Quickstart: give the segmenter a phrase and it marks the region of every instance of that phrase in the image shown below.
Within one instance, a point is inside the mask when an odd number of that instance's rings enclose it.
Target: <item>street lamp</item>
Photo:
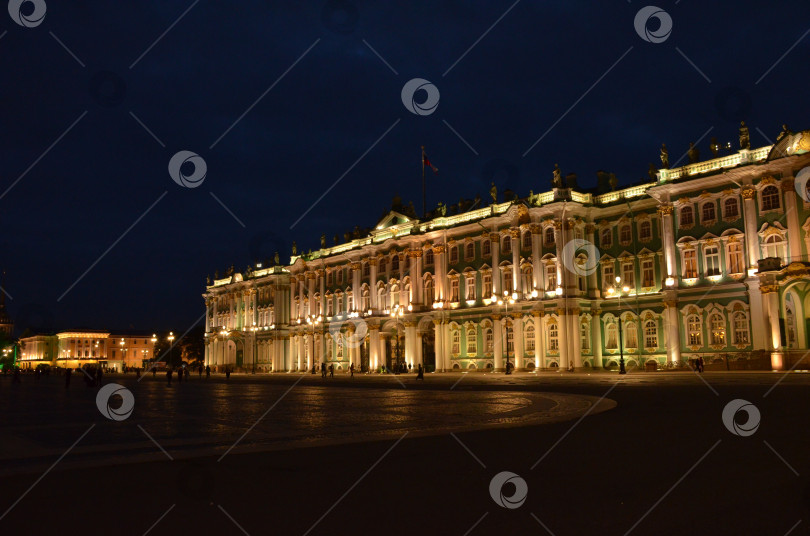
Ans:
[[[315,326],[321,324],[322,328],[321,332],[323,341],[323,326],[322,322],[323,318],[322,316],[307,315],[306,320],[307,324],[312,325],[312,338],[313,342],[312,347],[313,349],[311,357],[312,361],[312,374],[315,374],[315,342],[314,344]]]
[[[504,296],[502,300],[498,298],[497,303],[499,305],[504,305],[505,309],[505,313],[508,317],[508,308],[509,304],[514,304],[516,301],[518,296],[516,292],[513,292],[510,297],[508,291],[504,291]],[[511,374],[509,366],[509,347],[508,342],[509,326],[508,322],[505,322],[506,338],[506,353],[505,374]],[[493,294],[493,301],[495,301],[495,297]]]
[[[169,360],[170,364],[172,362],[173,348],[173,342],[175,338],[172,331],[167,338],[170,344],[169,353]]]
[[[617,307],[619,311],[618,326],[618,332],[620,355],[620,369],[619,374],[626,374],[626,370],[623,355],[623,333],[620,304],[621,304],[621,295],[629,292],[630,288],[626,284],[619,287],[621,285],[622,281],[621,277],[617,276],[615,278],[615,285],[607,288],[607,297],[616,297],[618,301]]]
[[[248,329],[253,332],[253,340],[254,344],[253,351],[253,365],[252,374],[256,374],[256,367],[258,348],[257,332],[260,328],[256,326],[256,322],[254,322],[252,327]]]
[[[397,356],[396,361],[395,374],[399,374],[400,370],[400,345],[399,326],[400,320],[403,316],[404,312],[404,308],[398,304],[395,305],[393,310],[390,314],[390,316],[396,319],[396,352]]]

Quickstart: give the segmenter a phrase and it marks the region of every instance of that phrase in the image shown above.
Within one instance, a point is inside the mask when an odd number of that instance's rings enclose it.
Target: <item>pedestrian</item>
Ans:
[[[329,365],[329,370],[330,378],[333,378],[334,376],[334,365],[332,364]]]
[[[424,370],[422,364],[418,364],[417,375],[417,379],[420,379],[424,380]]]
[[[68,368],[66,369],[65,378],[65,387],[69,389],[70,381],[71,381],[72,369]]]
[[[354,363],[351,363],[350,368],[350,375],[353,379],[354,373]]]
[[[321,374],[322,378],[326,378],[326,364],[322,362],[321,365]]]
[[[171,369],[167,369],[166,375],[167,377],[167,382],[169,386],[171,385],[172,381],[173,372]]]
[[[136,374],[136,378],[140,378],[141,374],[141,367],[136,367],[135,370]]]
[[[210,378],[211,371],[210,366],[206,366],[206,378]]]
[[[201,364],[198,369],[198,374],[201,379],[202,376],[203,368]]]
[[[703,373],[704,371],[704,367],[705,363],[703,358],[701,355],[698,359],[699,372]]]
[[[231,368],[226,366],[225,371],[226,376],[226,380],[229,380],[230,374],[231,373],[230,369]]]
[[[153,378],[156,376],[156,366],[153,364],[152,368]]]

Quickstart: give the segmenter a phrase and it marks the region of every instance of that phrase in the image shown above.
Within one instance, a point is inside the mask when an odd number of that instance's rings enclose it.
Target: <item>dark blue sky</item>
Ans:
[[[593,186],[597,169],[615,172],[623,185],[639,180],[657,158],[661,141],[668,144],[673,162],[710,128],[700,147],[706,158],[710,136],[736,143],[738,120],[749,122],[754,147],[769,143],[755,128],[774,139],[784,121],[795,129],[810,128],[810,109],[807,105],[810,3],[805,2],[656,2],[673,20],[673,32],[662,44],[645,43],[634,30],[634,18],[645,3],[618,0],[607,2],[404,2],[381,7],[371,2],[272,2],[268,1],[48,2],[45,20],[37,27],[22,28],[3,9],[0,23],[0,163],[0,219],[8,305],[20,328],[55,329],[71,326],[185,331],[201,314],[205,276],[234,264],[239,270],[278,249],[286,260],[293,238],[304,251],[318,246],[320,237],[374,224],[397,191],[421,209],[420,144],[441,171],[429,179],[428,206],[487,194],[490,180],[523,194],[548,190],[553,163],[578,174],[580,185]],[[442,95],[435,113],[421,117],[406,110],[399,95],[404,84],[417,76],[434,83]],[[180,150],[194,151],[206,161],[209,174],[197,189],[176,186],[167,170],[170,158]],[[290,231],[290,226],[398,120],[395,127]],[[285,76],[219,141],[220,136],[289,68]],[[503,14],[503,18],[460,61],[456,62]],[[143,53],[176,21],[173,27],[142,57]],[[527,150],[559,120],[525,157]],[[396,75],[368,46],[385,58]],[[448,126],[469,142],[475,154]]]

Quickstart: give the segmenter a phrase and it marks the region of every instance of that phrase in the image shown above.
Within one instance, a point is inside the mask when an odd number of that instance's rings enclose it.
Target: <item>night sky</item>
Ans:
[[[202,315],[205,278],[234,264],[239,271],[278,250],[286,262],[293,239],[303,251],[320,246],[318,238],[374,225],[397,192],[421,211],[421,144],[440,172],[429,176],[428,205],[487,195],[491,180],[522,195],[549,190],[553,165],[578,174],[580,187],[594,187],[596,170],[615,172],[622,186],[641,180],[666,141],[673,165],[694,141],[713,129],[699,144],[706,159],[710,137],[736,143],[739,120],[747,120],[755,148],[775,138],[785,121],[795,130],[810,128],[808,56],[810,52],[810,2],[657,2],[673,20],[672,33],[661,43],[645,42],[634,29],[634,17],[645,4],[637,1],[400,2],[388,7],[372,2],[169,1],[69,2],[49,0],[43,22],[26,29],[0,9],[0,210],[3,282],[17,327],[45,331],[82,326],[93,328],[185,331]],[[400,90],[412,78],[426,78],[441,92],[438,106],[431,115],[418,116],[404,107]],[[208,175],[195,189],[174,183],[167,167],[172,156],[185,149],[203,157]],[[301,217],[342,175],[342,179],[309,213]],[[34,5],[26,3],[22,15],[32,18]]]

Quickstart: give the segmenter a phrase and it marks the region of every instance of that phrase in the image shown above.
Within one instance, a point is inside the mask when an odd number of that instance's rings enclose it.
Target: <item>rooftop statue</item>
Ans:
[[[497,188],[494,183],[493,181],[491,184],[490,195],[492,199],[492,203],[497,203]]]
[[[297,245],[295,241],[293,241],[292,244],[292,255],[297,255]]]
[[[280,263],[279,253],[277,250],[274,255],[274,263],[275,265],[279,265]]]
[[[662,169],[669,169],[670,165],[669,158],[669,154],[665,144],[662,144],[660,152],[660,157],[662,164]]]
[[[612,191],[616,191],[618,186],[618,181],[616,176],[615,173],[610,173],[609,178],[609,183]]]
[[[553,171],[552,186],[554,188],[563,188],[563,184],[560,167],[556,163]]]
[[[338,245],[339,241],[339,235],[337,234],[336,233],[333,237],[333,245]]]
[[[657,179],[657,170],[654,165],[654,164],[650,163],[649,166],[648,171],[648,175],[652,181]]]
[[[714,158],[717,158],[719,154],[720,146],[718,142],[716,137],[712,137],[710,143],[710,149],[712,153]]]
[[[687,152],[688,157],[691,163],[697,163],[699,160],[699,151],[695,145],[693,141],[689,143],[689,148]]]
[[[789,128],[787,124],[783,124],[781,133],[778,135],[777,140],[778,141],[782,140],[784,138],[792,133]]]
[[[326,244],[327,239],[325,234],[323,234],[322,233],[320,242],[321,244],[321,248],[323,249],[327,247]]]
[[[740,149],[750,149],[750,136],[749,129],[746,125],[744,121],[741,121],[741,126],[739,130],[739,137]]]

